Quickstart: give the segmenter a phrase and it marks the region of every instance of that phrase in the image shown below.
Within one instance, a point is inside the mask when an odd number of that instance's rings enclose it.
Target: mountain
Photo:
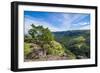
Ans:
[[[57,32],[52,32],[52,33],[54,36],[56,41],[63,45],[66,49],[70,50],[73,54],[75,54],[77,58],[81,57],[82,58],[89,58],[90,56],[90,30],[73,30],[69,31],[65,31]]]
[[[57,36],[61,37],[59,36],[78,36],[86,34],[89,35],[90,34],[90,30],[73,30],[69,31],[64,31],[52,32],[55,37]]]
[[[69,39],[76,38],[74,37],[82,36],[86,38],[90,38],[90,30],[72,30],[70,31],[64,31],[52,32],[52,33],[55,37],[56,41],[57,41],[61,42],[59,41],[65,38],[68,40]]]

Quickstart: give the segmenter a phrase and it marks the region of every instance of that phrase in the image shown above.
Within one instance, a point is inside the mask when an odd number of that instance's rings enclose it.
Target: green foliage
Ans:
[[[62,32],[58,33],[60,32],[55,33],[57,32],[54,33],[55,37],[55,40],[59,42],[63,45],[64,45],[64,46],[66,50],[65,51],[67,55],[70,55],[71,58],[71,55],[70,54],[72,53],[73,56],[77,58],[77,56],[82,56],[84,58],[90,58],[90,31],[88,30],[80,30],[78,31],[74,31]]]
[[[24,35],[24,42],[29,43],[33,42],[32,41],[32,37],[29,35]]]
[[[90,47],[86,44],[84,44],[81,46],[82,50],[81,48],[82,52],[83,54],[84,52],[85,56],[88,56],[86,57],[90,58]]]
[[[55,41],[51,41],[51,43],[50,44],[53,49],[51,50],[52,52],[52,54],[62,56],[60,55],[64,55],[65,51],[64,53],[64,49],[61,44]]]
[[[79,37],[72,39],[70,43],[69,48],[71,51],[72,52],[77,56],[79,56],[90,57],[90,50],[89,52],[90,47],[85,43],[86,41],[84,37],[80,36]]]
[[[30,45],[31,44],[25,43],[24,44],[24,56],[27,57],[27,55],[31,52]]]
[[[36,26],[33,24],[31,26],[32,28],[28,31],[30,35],[31,35],[33,39],[36,38],[36,35],[35,35],[37,32]]]
[[[44,44],[43,47],[44,48],[46,49],[48,54],[60,56],[64,55],[65,52],[64,49],[61,44],[55,41],[52,41],[48,44]]]
[[[76,59],[76,55],[71,52],[70,50],[66,49],[65,50],[66,53],[68,58],[71,59]]]
[[[82,43],[86,40],[85,39],[83,36],[79,36],[79,37],[73,39],[73,42],[78,43]]]
[[[48,28],[47,28],[45,29],[44,29],[42,33],[44,34],[41,36],[43,40],[44,41],[48,41],[46,42],[54,40],[54,38],[52,34]]]
[[[35,26],[34,24],[30,25],[33,27],[28,31],[29,33],[32,37],[32,39],[34,39],[36,41],[42,41],[47,43],[48,42],[54,40],[54,38],[52,34],[48,28],[44,28],[41,26]]]

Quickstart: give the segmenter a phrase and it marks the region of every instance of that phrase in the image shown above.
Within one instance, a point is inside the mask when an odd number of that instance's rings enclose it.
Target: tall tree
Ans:
[[[33,37],[31,38],[36,38],[35,35],[37,32],[36,26],[33,24],[31,26],[32,28],[27,32]]]
[[[48,42],[54,40],[54,38],[51,32],[48,28],[43,28],[43,26],[35,26],[33,23],[31,26],[32,28],[28,31],[29,33],[32,37],[34,39],[37,41],[43,41],[47,43]]]

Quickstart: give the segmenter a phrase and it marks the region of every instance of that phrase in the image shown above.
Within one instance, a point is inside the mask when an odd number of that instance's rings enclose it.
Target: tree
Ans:
[[[46,29],[42,30],[41,41],[47,42],[46,43],[54,40],[54,37],[48,28],[44,28]]]
[[[65,50],[63,46],[58,42],[56,42],[52,33],[48,28],[44,28],[43,26],[36,26],[33,24],[32,23],[31,28],[28,32],[29,32],[29,34],[35,42],[30,43],[32,44],[36,43],[34,44],[41,46],[38,48],[43,50],[41,51],[46,51],[46,54],[56,56],[65,56],[66,52],[65,54]],[[73,55],[71,54],[70,55],[73,57]],[[34,48],[32,49],[36,49],[36,50],[38,49]],[[71,52],[67,51],[68,52],[70,53]]]
[[[36,40],[37,42],[40,41],[38,42],[42,41],[47,43],[48,42],[53,40],[54,38],[52,34],[48,28],[43,28],[43,26],[35,26],[33,23],[31,26],[32,28],[28,31],[29,33],[32,37],[32,39]]]
[[[26,34],[24,36],[24,42],[29,43],[33,42],[32,41],[32,37],[30,35]]]
[[[30,26],[32,27],[28,32],[32,37],[33,39],[36,38],[35,35],[37,32],[36,26],[33,24]]]

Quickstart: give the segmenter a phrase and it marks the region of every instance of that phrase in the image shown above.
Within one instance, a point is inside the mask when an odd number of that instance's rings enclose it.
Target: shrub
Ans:
[[[61,56],[64,55],[65,51],[64,53],[64,49],[61,44],[55,41],[50,41],[50,43],[49,44],[45,44],[44,43],[43,48],[46,49],[48,54],[53,55]]]
[[[24,43],[24,53],[25,59],[30,52],[31,52],[30,45],[28,43]]]

